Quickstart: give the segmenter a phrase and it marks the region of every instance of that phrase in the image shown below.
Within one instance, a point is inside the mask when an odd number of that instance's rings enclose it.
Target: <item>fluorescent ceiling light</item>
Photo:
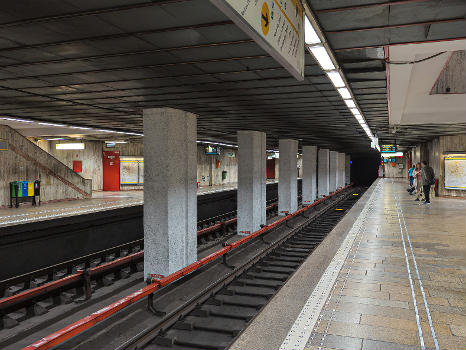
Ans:
[[[84,143],[63,143],[61,144],[56,144],[56,149],[65,150],[80,150],[84,149]]]
[[[321,41],[319,37],[314,28],[310,22],[307,16],[305,16],[305,44],[312,45],[321,43]]]
[[[359,121],[364,121],[363,117],[362,116],[358,114],[359,115],[355,115],[355,118]]]
[[[21,119],[14,118],[4,117],[1,119],[5,120],[17,122],[29,123],[33,123],[33,121]]]
[[[337,91],[339,92],[343,99],[350,99],[351,97],[351,95],[348,89],[346,87],[344,88],[338,88]]]
[[[312,53],[314,57],[318,62],[322,68],[322,69],[326,71],[335,69],[335,66],[332,61],[325,47],[318,45],[319,46],[315,46],[309,47],[309,49]]]
[[[110,133],[114,132],[111,130],[99,129],[95,131],[102,132]]]
[[[393,157],[398,157],[403,156],[403,152],[387,153],[381,152],[381,156],[386,158]]]
[[[335,70],[333,71],[331,71],[327,72],[328,77],[336,88],[345,87],[345,84],[339,72]]]
[[[354,116],[359,115],[361,115],[358,109],[356,108],[350,108],[350,110]]]
[[[38,122],[39,125],[50,126],[60,127],[64,127],[66,125],[60,124],[51,123],[43,122]]]
[[[93,128],[87,127],[71,126],[67,126],[70,128],[75,129],[86,130],[90,130]]]
[[[344,100],[345,104],[349,107],[347,108],[355,108],[356,106],[353,100],[349,99],[350,100]]]
[[[129,142],[125,141],[104,141],[107,143],[121,144],[125,144]]]
[[[65,138],[61,137],[60,137],[56,138],[48,138],[45,140],[50,141],[65,140]]]

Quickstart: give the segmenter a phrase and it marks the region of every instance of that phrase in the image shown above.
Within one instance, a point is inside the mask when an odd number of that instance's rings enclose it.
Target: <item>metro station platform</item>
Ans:
[[[143,204],[143,190],[131,190],[129,191],[120,191],[116,192],[108,191],[94,191],[91,198],[86,199],[66,200],[47,203],[43,203],[39,206],[33,207],[30,203],[26,203],[18,208],[0,208],[0,227],[8,226],[25,223],[46,220],[54,219],[62,217],[85,214],[107,210],[134,206]],[[199,196],[207,194],[211,194],[226,191],[235,190],[237,187],[237,183],[231,183],[223,185],[200,186],[197,192]],[[267,183],[276,183],[276,180],[268,180]]]
[[[267,305],[229,349],[235,350],[290,349],[296,350],[333,349],[394,350],[421,349],[464,349],[466,342],[466,268],[465,245],[466,239],[465,200],[448,198],[434,198],[431,205],[418,204],[406,191],[406,182],[389,179],[378,179]]]

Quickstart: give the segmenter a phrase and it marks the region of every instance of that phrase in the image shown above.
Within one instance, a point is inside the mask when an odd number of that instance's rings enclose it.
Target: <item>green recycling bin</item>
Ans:
[[[11,196],[12,198],[16,198],[18,195],[18,182],[16,181],[12,181],[14,182],[10,182],[10,190]]]
[[[22,181],[17,181],[18,188],[17,197],[22,197],[23,195],[23,190]]]
[[[16,181],[12,181],[11,183],[10,181],[10,207],[14,206],[13,205],[13,198],[17,199],[16,200],[15,207],[18,207],[18,197],[21,197],[22,195],[22,186],[21,182]]]

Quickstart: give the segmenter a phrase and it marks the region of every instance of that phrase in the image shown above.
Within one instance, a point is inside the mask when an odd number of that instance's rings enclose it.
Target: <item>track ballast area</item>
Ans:
[[[197,300],[192,300],[184,310],[180,310],[170,315],[162,322],[154,326],[152,330],[147,330],[118,348],[118,350],[129,349],[166,350],[171,349],[227,349],[238,336],[314,250],[353,205],[359,197],[352,194],[359,194],[361,189],[355,189],[347,194],[345,198],[331,206],[315,219],[310,221],[291,231],[284,237],[270,244],[268,248],[240,267],[236,267],[234,271],[213,285],[205,289],[199,296]]]

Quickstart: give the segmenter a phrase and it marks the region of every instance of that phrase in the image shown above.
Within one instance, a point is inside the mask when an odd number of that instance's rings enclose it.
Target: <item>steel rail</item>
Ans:
[[[222,288],[239,276],[245,271],[270,253],[296,233],[309,224],[308,220],[270,244],[263,250],[249,260],[241,264],[241,266],[237,267],[231,272],[222,277],[205,288],[182,305],[179,306],[158,323],[143,331],[116,348],[116,350],[125,350],[129,348],[134,348],[135,344],[137,349],[142,348],[154,337],[154,334],[162,330],[164,331],[170,327],[182,317],[186,316],[190,312],[211,297]],[[310,218],[311,221],[316,219],[319,216]],[[332,203],[329,207],[335,204]]]
[[[238,240],[227,245],[221,249],[165,277],[159,279],[155,279],[152,283],[121,299],[47,336],[22,349],[23,350],[44,350],[49,349],[64,342],[69,339],[89,329],[130,305],[174,282],[202,267],[255,238],[265,233],[295,217],[303,213],[311,208],[336,195],[354,184],[350,184],[290,214],[285,215],[284,217]]]
[[[277,251],[283,244],[292,241],[294,236],[300,234],[302,230],[323,218],[327,218],[333,208],[340,205],[340,198],[343,202],[352,196],[344,194],[330,203],[319,213],[314,212],[314,215],[307,217],[306,215],[307,220],[272,242],[267,242],[266,248],[260,251],[256,255],[240,265],[231,272],[225,275],[212,283],[197,294],[171,312],[161,320],[120,345],[114,350],[145,349],[148,344],[160,344],[153,342],[156,336],[160,336],[165,337],[168,330],[173,327],[180,330],[216,332],[220,334],[225,332],[225,328],[220,327],[213,329],[206,327],[196,327],[195,322],[187,321],[188,328],[176,328],[176,323],[183,324],[183,318],[189,315],[194,309],[199,308],[210,298],[215,298],[217,293],[223,289],[228,287],[228,285],[258,263],[263,259]],[[236,339],[241,332],[236,329],[233,332]],[[213,343],[202,347],[203,348],[214,348]],[[222,318],[221,312],[211,316]],[[261,310],[257,308],[258,312],[255,316],[250,316],[249,323]],[[188,346],[200,347],[200,344],[191,344]],[[248,307],[239,303],[237,308]],[[244,292],[243,296],[251,296],[248,292]],[[277,288],[273,288],[277,292],[284,284]],[[260,293],[255,296],[264,297]],[[176,337],[168,336],[176,341]],[[177,345],[187,345],[182,343],[177,343]],[[324,239],[326,235],[324,235],[319,243]],[[288,272],[280,272],[283,274],[288,274]],[[307,253],[311,254],[313,249]]]
[[[66,276],[55,281],[47,282],[40,286],[33,288],[29,288],[11,296],[0,299],[0,312],[4,311],[17,305],[54,291],[71,285],[78,282],[83,282],[87,276],[94,278],[107,272],[115,269],[123,265],[142,260],[144,255],[144,250],[125,256],[89,269],[80,269],[75,273]],[[29,280],[29,281],[38,276],[49,275],[51,271],[68,268],[72,264],[76,265],[100,256],[113,253],[123,248],[133,246],[138,244],[143,244],[143,238],[132,242],[114,247],[82,257],[51,266],[3,281],[0,281],[0,284],[7,285],[11,285]],[[238,218],[234,218],[223,220],[206,228],[197,231],[197,237],[199,238],[216,231],[227,227],[236,223]],[[203,221],[216,221],[232,215],[232,212],[231,212]],[[266,207],[267,212],[276,207],[278,203],[273,203]]]

